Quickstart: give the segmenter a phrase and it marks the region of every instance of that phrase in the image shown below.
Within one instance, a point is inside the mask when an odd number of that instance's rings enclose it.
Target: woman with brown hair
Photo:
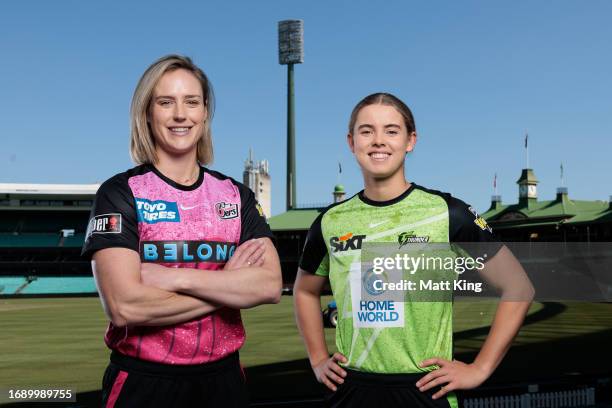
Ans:
[[[457,407],[457,399],[452,391],[476,387],[488,378],[500,362],[518,331],[532,299],[533,291],[523,270],[509,250],[496,240],[491,229],[472,207],[446,193],[428,189],[407,180],[404,173],[405,158],[415,147],[417,136],[413,113],[400,99],[388,93],[376,93],[366,97],[357,104],[350,117],[347,142],[363,174],[364,190],[349,199],[326,208],[314,221],[307,237],[294,290],[296,316],[316,378],[333,392],[326,402],[333,407]],[[415,301],[404,291],[400,301],[389,292],[364,263],[362,248],[369,244],[386,244],[387,251],[396,251],[412,243],[425,247],[428,243],[443,244],[477,242],[482,252],[469,254],[483,263],[482,275],[501,289],[505,300],[500,303],[489,335],[475,361],[469,365],[452,359],[452,301]],[[328,278],[337,306],[336,353],[330,357],[325,341],[320,306],[320,294]],[[418,270],[416,276],[428,276],[426,271]]]

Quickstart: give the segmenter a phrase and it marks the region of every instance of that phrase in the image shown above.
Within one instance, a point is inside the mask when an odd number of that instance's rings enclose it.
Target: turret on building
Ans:
[[[519,204],[528,207],[533,206],[537,201],[537,187],[538,181],[535,176],[533,169],[527,168],[528,169],[523,169],[520,177],[517,181],[519,188]]]
[[[340,202],[345,200],[345,190],[343,185],[339,184],[338,184],[334,187],[333,198],[333,202],[336,203]]]

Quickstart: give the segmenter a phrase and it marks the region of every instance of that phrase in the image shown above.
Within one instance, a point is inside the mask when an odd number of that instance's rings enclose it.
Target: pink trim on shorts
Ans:
[[[113,408],[117,400],[128,375],[128,373],[124,371],[120,371],[114,383],[109,397],[107,401],[106,408]]]

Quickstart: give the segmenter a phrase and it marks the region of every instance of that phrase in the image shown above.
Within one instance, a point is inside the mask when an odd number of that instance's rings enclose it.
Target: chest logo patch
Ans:
[[[153,201],[142,198],[135,198],[138,221],[150,224],[161,222],[180,222],[180,217],[177,204],[176,202],[172,202],[160,200]]]
[[[385,290],[376,290],[371,286],[374,279],[380,279],[380,275],[373,274],[371,270],[362,274],[360,262],[351,263],[349,275],[351,295],[353,326],[355,328],[379,328],[404,327],[405,321],[404,302],[389,300],[384,296]],[[365,289],[368,296],[364,300],[362,289]]]
[[[362,246],[363,241],[366,237],[366,235],[355,235],[350,232],[346,234],[338,237],[332,237],[329,242],[332,253],[341,252],[352,250],[360,250]]]
[[[412,230],[407,232],[402,232],[398,237],[399,249],[408,244],[415,243],[425,243],[429,242],[429,236],[417,236]]]
[[[238,204],[234,203],[219,202],[215,204],[215,209],[220,219],[224,219],[222,220],[237,218],[239,215]]]

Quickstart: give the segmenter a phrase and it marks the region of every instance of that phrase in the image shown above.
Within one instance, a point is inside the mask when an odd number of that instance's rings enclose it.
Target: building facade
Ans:
[[[261,206],[266,218],[271,218],[271,183],[269,169],[269,163],[266,159],[258,162],[254,160],[251,148],[249,151],[249,158],[245,162],[245,166],[243,174],[243,183],[253,191],[257,200]]]

